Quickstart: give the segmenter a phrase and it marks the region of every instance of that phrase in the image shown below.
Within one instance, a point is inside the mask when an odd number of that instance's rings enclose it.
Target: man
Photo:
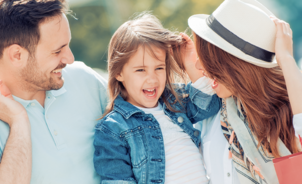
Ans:
[[[67,9],[64,5],[64,0],[5,0],[0,2],[0,90],[2,94],[0,98],[0,143],[0,184],[28,183],[35,184],[93,184],[100,183],[100,179],[94,170],[93,161],[93,154],[94,150],[93,143],[95,125],[104,112],[107,101],[106,90],[106,81],[84,64],[79,62],[74,63],[74,58],[69,46],[71,36],[68,21],[66,17]]]

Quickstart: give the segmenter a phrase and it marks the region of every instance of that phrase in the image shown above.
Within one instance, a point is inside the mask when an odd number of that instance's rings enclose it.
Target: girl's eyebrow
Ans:
[[[145,68],[147,66],[135,66],[132,68]]]
[[[132,68],[143,68],[147,67],[143,65],[141,66],[135,66]],[[166,66],[165,62],[164,64],[160,64],[155,67],[163,66]]]

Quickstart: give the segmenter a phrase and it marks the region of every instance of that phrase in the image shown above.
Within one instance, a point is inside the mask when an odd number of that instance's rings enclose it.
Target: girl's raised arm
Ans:
[[[203,71],[199,70],[195,67],[195,65],[197,61],[197,55],[193,41],[191,40],[189,36],[184,33],[180,33],[181,36],[186,40],[186,44],[183,46],[182,47],[182,52],[183,64],[188,75],[192,83],[196,82],[199,78],[203,77]]]

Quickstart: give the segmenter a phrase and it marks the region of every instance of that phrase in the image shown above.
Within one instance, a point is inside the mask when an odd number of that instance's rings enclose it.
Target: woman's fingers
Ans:
[[[292,35],[292,31],[289,24],[287,22],[280,20],[275,17],[271,17],[271,18],[274,22],[276,26],[276,35],[275,48],[276,58],[278,63],[281,68],[286,64],[289,59],[289,58],[293,58],[293,46]]]
[[[6,86],[2,80],[0,80],[0,91],[3,96],[8,98],[13,99],[12,95],[10,91],[7,86]]]

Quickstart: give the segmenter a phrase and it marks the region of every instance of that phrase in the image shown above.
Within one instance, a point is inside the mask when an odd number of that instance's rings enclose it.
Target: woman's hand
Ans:
[[[277,29],[276,35],[275,48],[276,58],[279,65],[282,69],[285,64],[294,60],[293,53],[293,46],[292,35],[292,31],[289,24],[284,21],[281,20],[276,18],[277,17],[271,17],[275,24]]]
[[[302,74],[297,65],[294,59],[293,54],[293,50],[292,31],[290,28],[289,24],[285,22],[274,17],[270,18],[275,22],[277,30],[276,37],[275,46],[276,58],[278,63],[282,70],[285,80],[289,98],[292,109],[294,115],[302,113],[302,97],[301,93],[302,89]]]
[[[193,42],[190,38],[189,36],[184,33],[180,33],[181,36],[186,40],[186,44],[181,48],[182,50],[182,57],[184,64],[183,62],[184,67],[192,82],[193,83],[200,78],[204,76],[204,74],[203,76],[204,71],[200,70],[195,67],[196,63],[196,62],[200,62],[198,59],[194,43]]]
[[[27,113],[25,109],[21,104],[14,100],[10,91],[6,85],[0,79],[0,119],[5,122],[11,127],[14,122],[27,122],[28,118]]]

